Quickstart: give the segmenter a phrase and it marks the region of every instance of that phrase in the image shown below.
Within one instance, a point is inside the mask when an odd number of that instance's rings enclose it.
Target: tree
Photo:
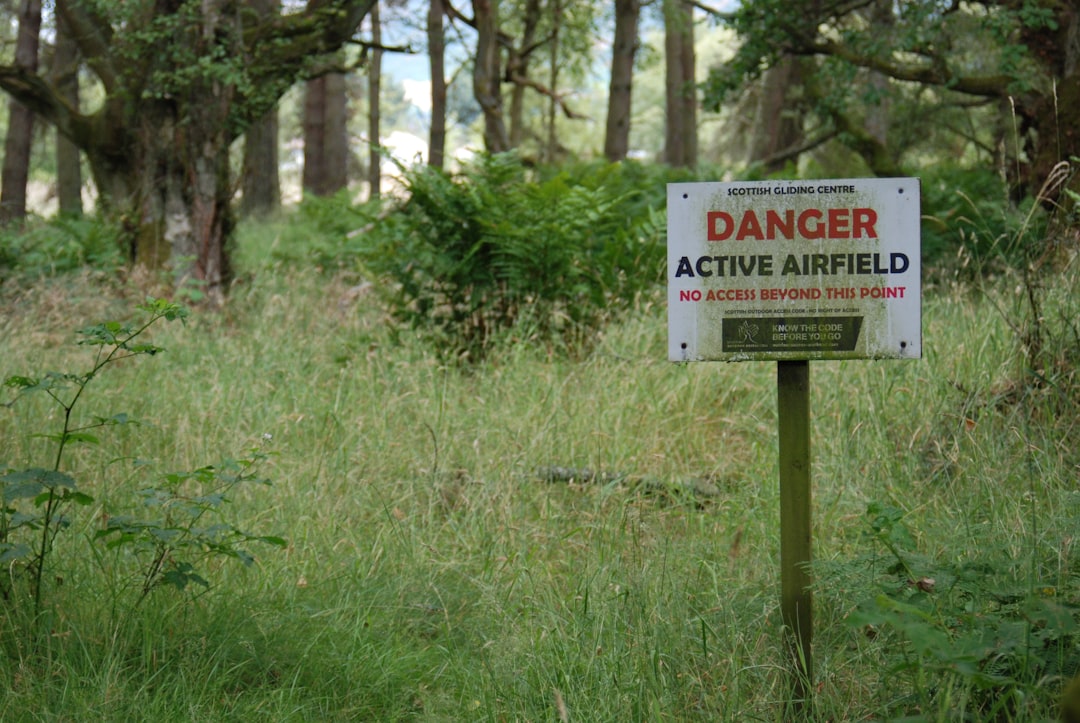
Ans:
[[[82,200],[82,182],[81,159],[78,147],[69,139],[56,132],[57,195],[60,214],[68,216],[81,216],[83,211]],[[56,24],[56,40],[51,69],[51,79],[59,94],[75,109],[79,109],[79,61],[78,48],[62,20]]]
[[[97,109],[84,113],[64,100],[55,88],[36,73],[16,65],[0,66],[0,87],[52,124],[85,153],[100,197],[124,224],[134,262],[158,268],[170,261],[178,274],[200,280],[212,300],[220,300],[231,277],[228,248],[234,222],[230,204],[229,147],[255,119],[262,117],[296,80],[326,71],[317,61],[339,49],[352,35],[375,0],[327,0],[319,5],[268,19],[229,0],[158,0],[154,2],[105,3],[98,0],[54,0],[56,14],[68,25],[86,63],[99,80],[104,98]]]
[[[802,103],[798,97],[803,88],[802,75],[803,59],[791,56],[785,56],[763,74],[757,89],[758,94],[753,124],[749,134],[748,160],[751,165],[758,163],[766,174],[776,173],[783,169],[787,162],[796,159],[804,139]]]
[[[278,108],[274,107],[250,125],[244,135],[244,154],[242,174],[242,213],[247,216],[264,216],[272,213],[280,207],[281,199],[279,165],[279,127]]]
[[[605,158],[613,162],[625,159],[629,150],[630,121],[632,104],[632,86],[635,57],[638,46],[638,28],[641,6],[640,0],[614,0],[615,19],[604,149]]]
[[[244,155],[242,175],[242,213],[247,216],[262,216],[275,212],[280,206],[281,198],[279,164],[279,125],[278,109],[276,105],[250,124],[244,135]],[[254,10],[264,18],[272,17],[280,12],[280,0],[255,0],[251,3]]]
[[[343,64],[340,57],[323,59],[331,66],[329,70],[307,81],[304,109],[304,161],[302,183],[304,191],[320,196],[332,195],[346,187],[348,180],[349,141],[347,122],[348,101],[345,74],[340,68]],[[327,0],[308,0],[309,11],[316,11],[328,6]],[[369,5],[369,13],[375,11],[376,0]]]
[[[443,0],[430,0],[427,21],[427,30],[431,85],[431,122],[429,136],[429,153],[428,164],[436,168],[442,168],[444,164],[446,137],[447,93],[447,84],[445,74],[445,43],[444,20],[445,11]]]
[[[875,70],[869,70],[867,84],[868,94],[865,125],[869,134],[884,145],[888,143],[890,120],[889,76]],[[894,17],[892,11],[892,0],[876,0],[866,12],[868,22],[879,34],[891,34]]]
[[[382,67],[381,32],[378,0],[370,11],[372,27],[372,51],[368,63],[368,96],[369,114],[368,135],[370,143],[368,176],[369,188],[369,198],[378,198],[381,194],[381,151],[379,146],[381,135],[381,102],[380,104]]]
[[[663,0],[665,35],[665,136],[664,161],[672,166],[695,167],[697,159],[697,107],[693,21],[693,6],[685,0]]]
[[[498,0],[472,0],[477,39],[473,72],[473,88],[475,97],[482,111],[484,122],[484,140],[486,150],[491,153],[505,152],[511,148],[505,124],[501,91],[501,67],[498,34],[499,29]]]
[[[0,184],[0,223],[20,222],[25,219],[27,208],[27,187],[34,118],[32,109],[16,101],[10,105],[8,125]],[[28,74],[36,73],[38,62],[38,50],[42,8],[40,0],[21,0],[15,56],[15,67]]]
[[[473,96],[484,118],[484,137],[487,150],[494,153],[519,147],[528,137],[541,138],[540,133],[529,129],[526,120],[526,90],[531,89],[548,100],[547,113],[543,115],[547,138],[538,155],[551,157],[556,146],[554,116],[557,109],[570,119],[585,118],[569,107],[564,94],[558,91],[557,84],[562,69],[580,70],[570,58],[580,59],[592,45],[593,4],[585,2],[569,3],[553,0],[545,6],[537,0],[523,0],[518,12],[510,12],[511,23],[521,23],[517,33],[501,26],[498,0],[473,0],[474,18],[463,17],[450,3],[444,6],[451,18],[465,23],[477,31],[477,42],[473,65]],[[532,55],[545,46],[548,50],[548,80],[546,84],[530,75]],[[512,84],[510,128],[508,133],[502,96],[502,82]],[[502,62],[502,49],[506,51],[505,69]],[[563,22],[566,17],[573,19],[570,23]]]
[[[545,147],[544,159],[550,164],[554,163],[560,150],[556,127],[557,110],[559,106],[559,98],[556,91],[559,86],[561,31],[563,23],[563,9],[562,0],[551,0],[552,30],[549,46],[549,83],[552,93],[548,99],[547,128],[547,141]]]
[[[832,123],[839,139],[861,154],[871,168],[880,174],[899,172],[900,149],[889,148],[879,126],[866,122],[867,90],[879,95],[882,88],[867,84],[868,70],[889,77],[891,93],[932,89],[939,101],[967,105],[982,99],[994,100],[1009,113],[1015,111],[1015,122],[1006,117],[982,131],[999,135],[975,140],[983,148],[1005,143],[1016,148],[1015,162],[1005,165],[1018,191],[1054,203],[1069,175],[1054,171],[1059,163],[1080,155],[1080,130],[1073,121],[1080,113],[1080,45],[1076,41],[1080,27],[1080,12],[1075,3],[1061,0],[1004,0],[962,3],[918,0],[902,3],[877,3],[867,15],[868,2],[843,3],[821,2],[796,17],[789,14],[790,5],[780,0],[745,0],[728,21],[744,41],[732,61],[710,73],[706,98],[714,108],[729,92],[788,54],[818,58],[815,86],[808,88],[823,119]],[[870,20],[889,32],[866,32]],[[1080,176],[1071,175],[1072,190],[1080,189]],[[1005,138],[999,133],[1012,127],[1018,131]]]
[[[509,43],[506,77],[512,81],[516,78],[520,80],[528,78],[530,58],[539,46],[536,36],[541,17],[541,0],[525,0],[524,8],[521,17],[522,31],[518,44]],[[525,92],[528,86],[523,82],[515,82],[511,95],[509,140],[511,147],[519,148],[525,137]]]

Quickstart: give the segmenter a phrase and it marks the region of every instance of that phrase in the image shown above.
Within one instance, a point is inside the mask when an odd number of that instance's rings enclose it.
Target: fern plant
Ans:
[[[662,280],[663,237],[662,222],[649,207],[634,204],[637,192],[604,181],[604,175],[617,172],[609,168],[577,176],[565,172],[538,179],[513,153],[482,157],[456,176],[427,166],[406,173],[408,199],[401,211],[372,228],[364,256],[367,268],[393,281],[388,299],[393,316],[410,328],[430,339],[444,355],[469,360],[481,360],[495,339],[507,335],[573,350],[585,349],[603,322],[633,303],[637,295]]]

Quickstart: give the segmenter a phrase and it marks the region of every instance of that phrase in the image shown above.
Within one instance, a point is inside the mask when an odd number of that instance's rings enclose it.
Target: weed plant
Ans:
[[[529,341],[495,346],[469,371],[445,362],[422,338],[390,332],[379,300],[355,289],[355,279],[273,258],[276,233],[245,234],[247,266],[226,310],[155,329],[153,342],[169,352],[95,380],[95,398],[146,422],[72,454],[73,477],[122,483],[120,459],[168,459],[175,469],[193,469],[269,438],[273,450],[258,470],[276,485],[236,489],[228,513],[240,529],[270,529],[290,541],[284,552],[261,555],[251,567],[212,563],[195,601],[164,588],[131,611],[114,610],[115,585],[79,547],[100,528],[100,519],[78,518],[58,540],[50,576],[48,656],[10,648],[0,660],[0,718],[219,720],[781,720],[787,689],[779,609],[775,370],[769,363],[676,365],[667,363],[663,296],[648,292],[580,358],[565,358]],[[963,285],[936,285],[924,298],[924,359],[917,362],[821,362],[811,366],[815,501],[815,709],[817,720],[1048,720],[1076,655],[1077,555],[1076,414],[1049,385],[1017,386],[1017,335],[997,305],[1013,296],[1017,281],[998,278],[976,294]],[[40,368],[79,368],[69,329],[129,306],[142,292],[81,276],[3,289],[0,298],[0,378]],[[0,415],[3,459],[22,459],[48,445],[15,409]],[[1056,315],[1076,303],[1063,274],[1047,287]],[[543,473],[553,467],[582,471],[566,480]]]

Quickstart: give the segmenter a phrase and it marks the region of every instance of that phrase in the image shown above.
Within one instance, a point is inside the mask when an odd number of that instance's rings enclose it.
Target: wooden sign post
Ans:
[[[918,178],[668,184],[668,291],[669,359],[673,361],[777,361],[777,377],[781,566],[781,612],[792,675],[792,711],[809,712],[813,689],[811,562],[810,360],[877,359],[917,359],[921,357],[920,186]]]
[[[797,708],[810,699],[813,680],[812,645],[812,597],[809,565],[812,558],[810,440],[809,362],[804,360],[790,361],[777,361],[780,510],[780,536],[781,618],[784,626],[789,656],[793,661],[792,699]]]

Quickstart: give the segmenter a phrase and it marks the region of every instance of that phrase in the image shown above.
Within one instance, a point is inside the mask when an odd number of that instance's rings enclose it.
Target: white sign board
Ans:
[[[920,358],[921,350],[920,181],[915,178],[710,183],[675,183],[667,185],[669,357],[672,361]]]

